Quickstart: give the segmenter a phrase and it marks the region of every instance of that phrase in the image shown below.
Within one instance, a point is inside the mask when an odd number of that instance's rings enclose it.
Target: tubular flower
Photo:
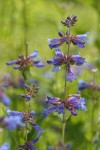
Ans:
[[[88,33],[83,34],[79,35],[74,35],[70,36],[70,34],[68,30],[67,29],[66,34],[64,34],[61,32],[58,33],[60,37],[61,38],[49,39],[48,38],[49,46],[52,50],[52,48],[57,48],[61,46],[61,45],[65,43],[68,44],[72,42],[73,44],[78,46],[80,48],[84,48],[86,43],[90,41],[88,40],[87,39]]]
[[[44,64],[39,61],[41,60],[36,61],[38,60],[35,60],[31,59],[37,57],[38,52],[36,49],[33,53],[28,56],[26,56],[20,55],[18,60],[16,60],[10,61],[5,64],[10,65],[16,64],[15,65],[17,66],[14,66],[14,69],[23,69],[33,65],[34,66],[39,68],[44,67]]]
[[[50,42],[49,46],[51,49],[54,48],[58,48],[59,47],[64,43],[68,44],[69,42],[68,43],[69,39],[69,32],[67,30],[66,34],[64,34],[61,32],[58,33],[60,37],[61,38],[49,39],[48,40],[49,44]]]
[[[36,113],[33,111],[27,113],[25,112],[12,111],[8,108],[7,107],[7,112],[9,116],[10,117],[5,117],[3,121],[5,124],[7,129],[12,130],[21,126],[23,126],[21,127],[25,126],[26,121],[27,122],[33,127],[34,127],[34,128],[38,134],[38,138],[41,138],[39,137],[43,134],[41,133],[45,131],[43,130],[42,130],[38,124],[34,122],[33,117],[33,115]]]
[[[59,71],[61,66],[63,65],[67,67],[68,68],[67,72],[66,79],[67,80],[71,82],[72,80],[77,78],[75,74],[73,72],[71,66],[72,65],[80,66],[84,64],[85,62],[85,58],[81,57],[80,56],[79,54],[70,56],[68,56],[62,53],[62,51],[58,49],[57,48],[55,52],[56,54],[53,59],[52,59],[46,62],[49,63],[47,64],[54,65],[54,67],[52,71],[54,72],[58,72]]]
[[[78,110],[82,109],[86,111],[86,105],[85,107],[86,101],[86,100],[79,95],[81,94],[74,94],[70,96],[66,99],[66,101],[61,100],[60,98],[54,97],[47,97],[47,104],[51,104],[52,106],[46,109],[44,109],[43,113],[42,111],[42,116],[46,118],[47,117],[54,111],[55,111],[59,114],[64,114],[65,112],[65,108],[69,110],[70,111],[72,115],[76,116],[77,114],[76,110]]]
[[[76,110],[78,110],[82,109],[86,111],[86,106],[84,106],[86,103],[86,99],[80,97],[80,94],[74,94],[70,96],[69,97],[65,103],[65,107],[71,112],[71,114],[76,116],[77,114]]]
[[[73,36],[70,37],[71,41],[74,45],[76,45],[80,48],[84,48],[85,47],[85,43],[89,42],[87,39],[88,33],[85,34]]]
[[[87,88],[88,87],[88,83],[84,82],[86,81],[80,80],[79,81],[78,89],[81,90],[83,90]]]
[[[6,106],[10,105],[11,101],[9,97],[5,94],[3,90],[0,90],[0,99],[4,105],[8,105]]]
[[[46,118],[47,116],[48,118],[48,114],[49,115],[54,111],[58,112],[60,115],[61,113],[64,114],[65,113],[64,108],[64,104],[63,104],[61,99],[56,97],[47,97],[46,102],[48,104],[54,105],[53,106],[48,108],[43,111],[42,116]]]
[[[75,74],[74,74],[72,69],[68,63],[68,72],[66,76],[66,80],[72,82],[72,80],[76,80],[77,78]]]

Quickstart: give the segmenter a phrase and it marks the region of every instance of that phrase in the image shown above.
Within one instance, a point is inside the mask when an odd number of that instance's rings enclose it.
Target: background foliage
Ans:
[[[5,62],[18,58],[19,54],[25,54],[25,46],[26,40],[29,44],[29,55],[36,49],[40,50],[39,51],[39,56],[41,56],[43,60],[46,65],[43,69],[39,70],[35,68],[31,68],[32,77],[30,77],[30,82],[34,79],[38,80],[39,82],[40,91],[37,98],[31,103],[31,107],[36,111],[38,116],[45,106],[44,100],[47,95],[62,97],[64,89],[63,90],[64,85],[63,76],[62,72],[56,73],[51,73],[52,67],[46,64],[46,60],[48,60],[52,58],[54,54],[54,51],[49,49],[47,39],[50,38],[54,38],[58,36],[57,31],[65,31],[60,21],[65,19],[69,15],[73,14],[78,17],[78,21],[71,31],[72,34],[83,34],[89,31],[89,39],[90,41],[85,48],[80,50],[81,55],[87,58],[87,61],[94,63],[98,70],[95,75],[95,82],[100,85],[100,70],[99,72],[100,64],[100,4],[100,0],[89,0],[85,1],[81,0],[16,0],[18,1],[12,0],[0,0],[0,55],[0,78],[1,78],[9,73],[10,78],[17,83],[21,75],[21,72],[15,70],[10,67],[6,66]],[[98,144],[100,128],[98,124],[98,117],[100,113],[99,106],[100,108],[100,98],[96,99],[95,97],[95,109],[93,115],[93,121],[92,118],[93,101],[92,100],[93,95],[96,97],[100,97],[99,92],[86,90],[82,92],[82,96],[86,97],[87,101],[87,113],[80,111],[76,117],[71,117],[67,125],[66,132],[66,143],[71,142],[72,144],[72,150],[91,150],[100,149],[100,145]],[[45,132],[36,146],[43,150],[46,150],[47,146],[52,146],[57,145],[61,135],[61,123],[57,121],[61,118],[55,113],[45,120],[39,122]],[[23,111],[23,105],[21,100],[17,94],[23,93],[23,88],[10,87],[6,89],[6,94],[8,94],[12,100],[11,109]],[[0,142],[1,144],[6,141],[10,142],[11,141],[13,149],[14,150],[15,144],[23,141],[19,138],[21,133],[15,131],[11,132],[5,131],[1,129],[0,132]],[[87,69],[84,69],[83,74],[79,75],[79,79],[82,79],[88,82],[93,79],[93,75],[91,71]],[[68,83],[69,88],[68,91],[69,94],[77,92],[77,87],[78,81],[74,81],[73,83]],[[4,106],[0,103],[0,116],[4,115]],[[74,53],[78,52],[77,47],[70,47]],[[93,137],[98,137],[97,141],[93,143]],[[60,48],[66,50],[65,45]],[[49,77],[46,75],[49,74]]]

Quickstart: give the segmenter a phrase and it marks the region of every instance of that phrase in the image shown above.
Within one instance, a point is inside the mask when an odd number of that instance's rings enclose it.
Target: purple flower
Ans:
[[[88,35],[88,33],[85,34],[73,36],[71,36],[71,42],[75,45],[76,45],[80,48],[84,48],[85,47],[85,43],[90,42],[86,39]]]
[[[25,113],[16,111],[11,110],[8,108],[7,107],[6,112],[7,112],[9,116],[15,116],[13,117],[17,116],[21,117],[23,120],[24,114]]]
[[[19,145],[20,150],[27,150],[25,149],[30,150],[38,150],[34,147],[34,143],[35,145],[39,140],[39,138],[34,139],[36,140],[27,141],[24,145]]]
[[[39,139],[40,137],[44,131],[44,130],[40,128],[40,127],[37,123],[33,122],[34,121],[30,119],[30,124],[34,127],[38,134]]]
[[[46,118],[47,116],[48,118],[48,114],[49,115],[54,111],[58,112],[58,114],[62,114],[60,113],[64,114],[65,113],[64,108],[64,104],[63,104],[61,99],[56,97],[47,97],[46,102],[48,104],[54,105],[53,106],[46,109],[44,109],[43,113],[42,111],[42,116]]]
[[[17,66],[14,66],[14,69],[22,69],[26,68],[30,66],[34,66],[40,68],[44,67],[44,64],[39,61],[41,60],[36,61],[38,60],[33,60],[33,58],[37,57],[38,52],[36,49],[33,53],[28,56],[26,56],[20,55],[18,60],[16,60],[10,61],[5,64],[10,65],[16,64],[15,65]]]
[[[64,43],[68,44],[68,34],[69,36],[68,30],[64,36],[64,34],[60,32],[58,33],[60,37],[61,38],[49,39],[48,40],[49,44],[50,42],[49,46],[51,49],[54,48],[58,48],[59,47]]]
[[[61,66],[63,65],[67,67],[67,71],[66,80],[72,82],[73,78],[75,81],[77,77],[76,76],[73,72],[71,66],[72,65],[80,66],[84,64],[85,62],[85,58],[81,57],[80,56],[79,54],[70,56],[68,56],[62,53],[62,51],[58,49],[57,48],[55,52],[56,54],[53,59],[52,59],[46,62],[49,63],[47,64],[54,65],[54,67],[52,71],[54,72],[58,72]]]
[[[72,55],[72,59],[71,57],[73,64],[74,64],[78,66],[80,66],[84,64],[85,62],[85,58],[79,56],[81,55],[79,54],[75,55]]]
[[[1,147],[0,145],[0,150],[10,150],[10,145],[8,143],[4,143]]]
[[[68,72],[66,76],[66,80],[72,82],[72,80],[76,80],[77,78],[72,69],[69,64],[68,67]]]
[[[9,130],[13,130],[20,127],[24,127],[25,125],[21,117],[19,116],[10,116],[8,117],[4,117],[2,121],[3,123],[3,127],[7,128]]]
[[[11,101],[9,97],[1,90],[0,91],[0,99],[4,105],[10,105]]]
[[[54,111],[58,112],[58,114],[64,114],[65,112],[65,108],[67,108],[72,114],[73,115],[77,115],[76,109],[77,110],[78,110],[82,109],[86,111],[86,105],[85,107],[86,101],[86,100],[79,95],[81,94],[72,94],[74,95],[70,95],[66,100],[66,101],[59,99],[61,98],[53,97],[47,97],[47,101],[46,99],[47,104],[49,104],[54,105],[48,108],[43,110],[45,111],[42,112],[42,116],[46,118],[49,115]]]
[[[88,87],[88,83],[84,82],[86,81],[80,80],[79,81],[78,89],[81,90],[83,90],[87,88]]]
[[[67,99],[65,103],[65,107],[71,112],[71,114],[76,116],[77,114],[76,110],[78,110],[82,109],[86,111],[86,105],[85,107],[86,101],[86,99],[80,97],[80,94],[74,94],[72,95]]]

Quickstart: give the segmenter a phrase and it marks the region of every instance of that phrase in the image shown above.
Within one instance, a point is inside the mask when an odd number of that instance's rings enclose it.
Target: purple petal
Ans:
[[[17,63],[19,61],[17,60],[12,60],[14,61],[10,61],[5,64],[9,65],[12,65]]]
[[[14,66],[14,69],[20,69],[20,65],[16,66]]]
[[[50,115],[56,108],[56,106],[52,106],[54,107],[50,107],[46,109],[44,109],[43,113],[42,111],[42,116],[46,118],[46,116],[47,118],[49,114]]]
[[[34,52],[28,56],[31,58],[33,58],[37,56],[38,52],[38,50],[34,50]]]
[[[39,138],[41,136],[44,131],[44,130],[40,128],[40,127],[37,123],[33,122],[32,124],[36,131],[37,131]]]
[[[61,69],[60,68],[59,66],[54,66],[53,70],[51,71],[53,72],[57,72]]]
[[[71,67],[70,66],[69,64],[68,66],[68,72],[66,78],[66,80],[72,82],[72,81],[77,79],[76,75],[74,74]]]
[[[63,54],[61,50],[60,49],[56,49],[55,53],[56,53],[57,56],[62,56]]]
[[[88,35],[88,33],[80,35],[77,35],[78,38],[82,40],[86,40],[86,39]]]
[[[15,111],[11,111],[8,107],[6,110],[9,116],[18,116],[22,118],[24,117],[23,113],[21,112]]]
[[[9,97],[3,93],[1,97],[1,99],[4,105],[10,105],[11,101]]]
[[[34,61],[33,64],[35,66],[39,68],[45,67],[44,66],[44,64],[39,61]]]
[[[61,105],[58,105],[55,111],[59,113],[57,114],[62,114],[60,113],[64,114],[65,112],[64,108],[64,104],[59,104]]]

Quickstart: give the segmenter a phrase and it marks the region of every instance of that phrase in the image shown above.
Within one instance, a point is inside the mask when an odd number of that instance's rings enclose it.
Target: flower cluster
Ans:
[[[56,49],[55,51],[56,55],[52,60],[47,61],[48,64],[53,65],[54,65],[54,67],[53,72],[57,72],[61,69],[59,68],[64,65],[65,66],[68,68],[68,71],[66,75],[66,80],[71,82],[72,80],[77,78],[75,74],[74,74],[72,69],[71,66],[72,65],[80,66],[84,64],[85,62],[85,58],[81,57],[80,56],[79,54],[75,55],[69,55],[63,54],[63,53],[60,49]]]
[[[21,94],[19,95],[27,101],[30,101],[32,97],[35,98],[37,93],[38,93],[39,89],[34,83],[32,86],[27,86],[29,85],[24,84],[24,86],[28,93],[26,94]]]
[[[45,118],[49,116],[47,115],[49,115],[54,111],[55,111],[59,114],[63,114],[65,113],[65,109],[68,109],[71,113],[72,115],[76,116],[77,114],[76,110],[78,110],[82,109],[86,111],[86,105],[85,107],[86,101],[87,100],[83,98],[79,95],[81,94],[75,94],[68,96],[68,97],[65,102],[64,100],[63,100],[59,98],[55,97],[47,97],[46,102],[47,104],[51,104],[52,106],[46,109],[42,112],[42,116],[46,117]]]
[[[74,25],[77,21],[77,16],[73,15],[72,16],[68,16],[65,21],[61,21],[61,23],[65,26],[70,27]]]
[[[28,56],[20,55],[18,60],[13,60],[6,63],[7,65],[11,65],[16,64],[16,66],[14,66],[14,69],[22,69],[26,68],[30,66],[34,66],[40,68],[44,67],[44,65],[41,61],[40,63],[40,60],[33,60],[32,58],[38,57],[37,56],[38,52],[36,49],[33,53]]]
[[[33,111],[27,113],[25,112],[11,111],[8,107],[7,110],[8,116],[7,116],[0,118],[0,125],[3,127],[7,128],[9,130],[13,130],[17,128],[17,129],[21,127],[25,127],[26,126],[26,122],[30,124],[32,128],[33,127],[37,132],[38,134],[38,138],[39,137],[43,134],[41,133],[45,131],[41,129],[38,124],[34,122],[33,117],[33,116],[35,112]]]
[[[67,30],[66,34],[64,34],[60,32],[59,33],[60,38],[50,39],[48,39],[49,44],[50,42],[49,46],[51,49],[54,48],[58,48],[59,47],[64,43],[69,44],[69,42],[73,44],[74,45],[76,45],[80,48],[84,48],[86,43],[89,41],[87,39],[88,33],[82,34],[83,35],[78,35],[70,36],[68,31]]]

